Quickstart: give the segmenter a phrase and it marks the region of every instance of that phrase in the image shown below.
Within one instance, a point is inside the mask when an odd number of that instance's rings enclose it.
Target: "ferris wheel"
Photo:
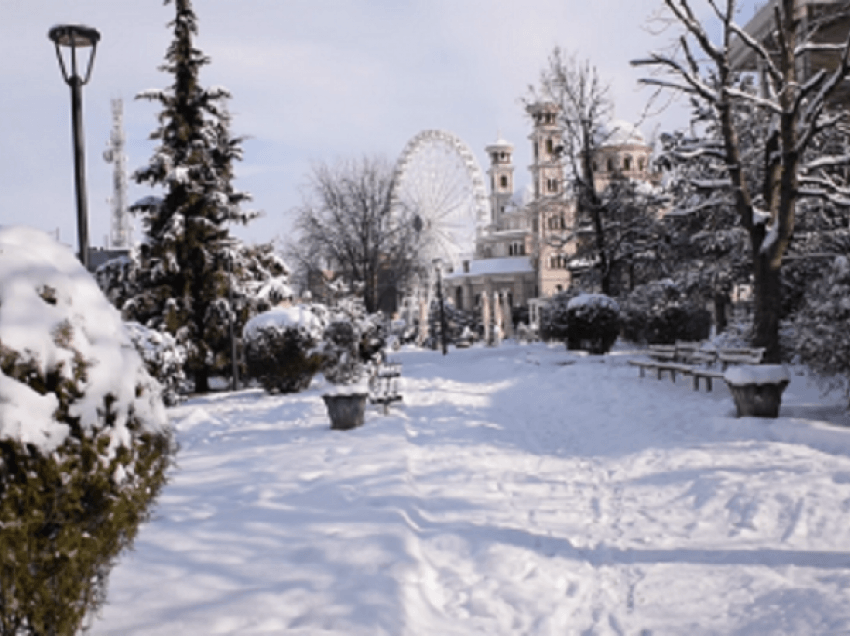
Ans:
[[[427,130],[419,133],[407,143],[395,166],[394,175],[393,206],[403,216],[411,215],[418,235],[418,251],[423,264],[429,265],[433,259],[439,258],[457,268],[463,259],[472,258],[477,229],[487,223],[488,209],[483,174],[473,154],[467,145],[453,134],[438,130]]]

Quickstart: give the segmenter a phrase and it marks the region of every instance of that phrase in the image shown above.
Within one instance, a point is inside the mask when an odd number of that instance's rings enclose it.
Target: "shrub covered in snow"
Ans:
[[[550,298],[545,305],[541,307],[539,321],[539,335],[542,340],[547,341],[567,342],[567,307],[569,302],[581,293],[576,290],[572,289],[559,293]]]
[[[817,374],[824,389],[844,388],[850,394],[850,261],[845,255],[837,258],[825,275],[811,286],[797,315],[794,325],[796,333],[796,351],[801,361],[808,365]]]
[[[646,341],[651,344],[674,344],[677,340],[693,342],[709,339],[711,328],[711,315],[708,310],[693,304],[684,304],[682,305],[671,305],[655,315],[650,316],[646,330]]]
[[[131,543],[139,523],[146,518],[152,499],[163,484],[174,446],[158,383],[149,375],[118,314],[70,250],[35,229],[0,227],[0,634],[76,633],[86,614],[103,602],[108,567],[120,551]]]
[[[616,341],[620,330],[620,308],[616,301],[604,294],[582,294],[570,300],[567,306],[567,348],[571,350],[581,349],[596,354],[607,353]]]
[[[689,298],[686,292],[687,285],[685,281],[675,282],[669,279],[665,279],[638,286],[622,301],[622,330],[624,338],[633,342],[655,344],[674,344],[677,340],[698,341],[707,339],[710,335],[711,321],[711,313]]]
[[[336,384],[347,384],[357,381],[362,377],[364,370],[360,355],[360,345],[361,335],[352,322],[338,320],[329,324],[324,333],[322,353],[322,372],[327,380]]]
[[[265,390],[271,393],[290,393],[305,390],[321,367],[322,355],[318,350],[325,324],[311,306],[299,305],[286,308],[275,308],[259,314],[247,322],[243,331],[244,353],[249,377],[258,380]]]
[[[185,385],[186,379],[183,367],[186,357],[184,348],[178,344],[175,338],[169,334],[150,329],[136,322],[127,322],[126,327],[131,340],[142,358],[149,373],[161,383],[164,403],[168,406],[174,406],[179,402],[181,393],[185,393]]]

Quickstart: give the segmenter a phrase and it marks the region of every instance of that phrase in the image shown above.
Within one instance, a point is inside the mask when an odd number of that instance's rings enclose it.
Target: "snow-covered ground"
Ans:
[[[385,416],[370,408],[364,428],[346,432],[330,431],[318,381],[304,394],[271,397],[256,389],[195,399],[170,411],[182,446],[173,478],[162,494],[154,521],[142,528],[135,547],[112,572],[108,603],[91,633],[98,635],[170,634],[511,635],[849,634],[850,626],[850,427],[841,396],[826,399],[794,374],[778,420],[736,419],[730,394],[722,383],[711,393],[692,391],[689,381],[640,379],[623,349],[604,357],[579,356],[557,346],[507,344],[449,352],[405,350],[394,356],[404,364],[404,402]]]

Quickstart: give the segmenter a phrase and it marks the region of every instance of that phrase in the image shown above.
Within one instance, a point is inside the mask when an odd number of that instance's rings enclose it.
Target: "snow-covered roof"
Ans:
[[[533,273],[534,271],[528,256],[514,256],[516,257],[493,258],[487,259],[473,260],[469,262],[469,272],[455,272],[446,276],[446,279],[485,275],[524,273]]]
[[[601,126],[597,129],[596,136],[596,142],[599,147],[607,147],[629,145],[646,145],[646,141],[640,130],[632,124],[623,120],[614,120],[606,124]]]

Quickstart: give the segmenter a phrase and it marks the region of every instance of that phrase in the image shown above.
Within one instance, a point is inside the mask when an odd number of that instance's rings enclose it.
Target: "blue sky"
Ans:
[[[651,93],[636,86],[641,73],[627,62],[665,44],[670,34],[654,35],[646,28],[647,17],[663,3],[656,0],[194,0],[201,30],[195,44],[213,59],[200,78],[205,85],[224,85],[233,92],[234,133],[251,136],[245,145],[245,160],[237,167],[237,186],[252,193],[264,217],[234,232],[252,242],[287,236],[303,183],[313,163],[370,154],[394,161],[408,140],[424,129],[444,129],[466,141],[486,171],[484,147],[500,134],[516,146],[517,184],[525,184],[530,156],[528,125],[521,103],[555,45],[592,61],[611,85],[617,117],[634,121]],[[99,29],[102,35],[90,84],[83,91],[91,244],[103,245],[108,229],[112,166],[102,160],[111,125],[110,98],[124,98],[128,165],[135,169],[149,158],[154,145],[146,139],[156,125],[156,105],[132,99],[139,90],[170,85],[171,78],[158,70],[172,35],[166,25],[174,16],[174,7],[155,0],[0,0],[0,83],[0,224],[27,224],[59,234],[61,241],[76,245],[76,219],[72,162],[69,88],[62,82],[48,30],[57,23],[83,23]],[[644,133],[682,123],[681,109],[673,108],[643,124]],[[151,193],[150,189],[130,183],[130,201]],[[745,19],[753,14],[751,0],[742,8]]]

